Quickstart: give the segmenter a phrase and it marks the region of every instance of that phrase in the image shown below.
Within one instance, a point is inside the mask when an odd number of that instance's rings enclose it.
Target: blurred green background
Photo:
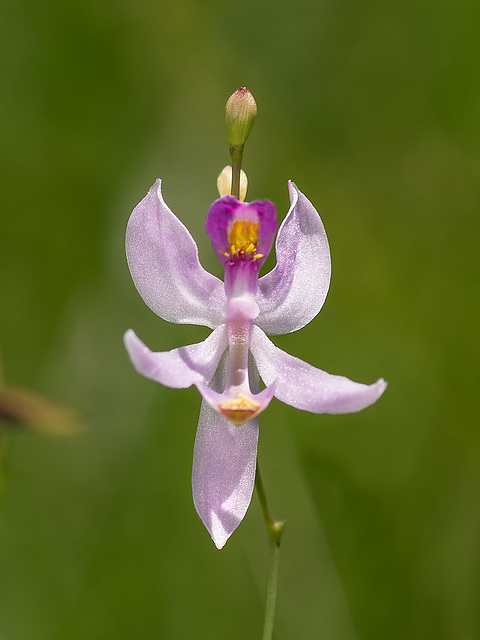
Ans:
[[[477,404],[479,353],[480,4],[475,0],[368,0],[228,1],[3,0],[0,11],[1,101],[0,347],[6,380],[77,408],[85,414],[85,432],[73,438],[10,432],[3,463],[6,486],[0,502],[0,634],[3,640],[105,640],[194,638],[203,640],[261,638],[267,545],[261,514],[255,498],[243,524],[219,553],[193,510],[190,482],[193,443],[200,402],[198,392],[165,389],[136,375],[124,352],[121,334],[131,326],[153,349],[164,350],[203,339],[206,328],[170,325],[156,317],[143,303],[132,284],[124,256],[123,235],[129,213],[158,176],[163,178],[165,199],[196,237],[204,266],[221,275],[202,224],[209,205],[216,197],[216,177],[228,160],[223,118],[224,101],[240,84],[250,87],[260,109],[243,164],[250,180],[249,197],[275,200],[281,218],[288,208],[286,181],[292,178],[320,210],[331,243],[333,270],[331,289],[322,313],[302,331],[275,339],[276,345],[322,368],[368,383],[385,376],[390,386],[380,403],[357,415],[322,416],[300,413],[275,401],[261,419],[260,462],[275,515],[288,519],[283,541],[276,640],[477,639],[480,635],[480,436]]]

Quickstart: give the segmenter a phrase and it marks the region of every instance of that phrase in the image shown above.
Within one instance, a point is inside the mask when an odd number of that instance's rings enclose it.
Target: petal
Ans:
[[[225,196],[216,200],[209,209],[206,219],[206,230],[211,240],[216,253],[223,265],[233,261],[252,260],[259,269],[269,254],[277,228],[275,204],[267,200],[262,200],[245,203],[238,201],[234,196]],[[236,252],[231,253],[234,247]]]
[[[325,231],[321,220],[315,208],[293,183],[288,183],[291,207],[279,230],[276,243],[276,251],[277,263],[274,269],[260,279],[256,300],[260,308],[260,315],[256,323],[268,334],[282,334],[295,331],[304,326],[314,318],[323,306],[329,287],[331,270],[330,251]]]
[[[223,284],[220,280],[203,269],[199,261],[197,247],[190,233],[164,202],[161,190],[161,181],[157,180],[145,197],[133,211],[128,222],[126,233],[126,251],[129,268],[136,287],[145,302],[157,315],[170,322],[205,325],[213,329],[223,323],[222,311],[225,300]]]
[[[196,385],[203,398],[213,409],[226,417],[235,425],[239,426],[258,416],[263,411],[268,407],[275,394],[276,386],[276,382],[264,389],[258,393],[254,394],[248,391],[245,392],[239,391],[233,395],[227,391],[220,393],[209,387],[203,383],[199,382]]]
[[[296,408],[316,413],[342,414],[359,411],[373,404],[383,393],[387,385],[383,378],[371,385],[357,383],[343,376],[333,375],[314,367],[295,357],[290,355],[276,347],[258,327],[253,327],[251,349],[261,377],[267,386],[278,380],[275,395],[279,400]]]
[[[203,401],[201,409],[195,443],[192,478],[193,498],[196,510],[218,549],[222,548],[243,519],[250,503],[254,487],[258,438],[258,419],[254,419],[238,428]],[[216,375],[216,388],[224,388],[226,375],[222,366],[221,376]]]
[[[125,347],[134,366],[139,373],[163,385],[174,388],[186,388],[196,383],[209,383],[217,368],[221,357],[227,346],[228,342],[224,324],[215,330],[202,342],[182,347],[166,352],[152,352],[136,335],[132,329],[126,332],[124,338]]]

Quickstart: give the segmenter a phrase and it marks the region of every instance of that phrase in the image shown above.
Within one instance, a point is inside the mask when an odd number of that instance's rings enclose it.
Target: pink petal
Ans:
[[[203,400],[195,442],[192,477],[193,499],[197,512],[212,538],[217,548],[221,549],[243,519],[250,503],[254,487],[258,438],[258,419],[256,418],[239,427],[235,426],[213,409]],[[221,388],[225,385],[225,371],[214,386]]]
[[[249,221],[258,225],[258,237],[256,243],[256,253],[262,254],[256,258],[254,263],[257,271],[265,261],[271,249],[277,228],[275,204],[267,200],[260,200],[249,203],[240,202],[232,196],[225,196],[216,200],[211,206],[207,214],[206,223],[206,230],[212,242],[215,251],[222,264],[225,265],[233,259],[225,254],[230,253],[231,243],[229,236],[234,221]],[[237,254],[236,259],[249,259],[253,257],[247,253],[243,256]]]
[[[227,391],[220,393],[209,387],[203,383],[195,383],[204,400],[216,411],[222,414],[234,424],[239,426],[258,416],[262,412],[266,409],[275,395],[276,382],[258,393],[254,394],[247,390],[244,392],[237,390],[233,395]],[[228,407],[229,402],[242,395],[247,402],[252,401],[252,406],[245,411],[237,410]]]
[[[387,384],[382,378],[371,385],[357,383],[343,376],[333,375],[314,367],[295,357],[290,355],[276,347],[258,327],[254,326],[252,334],[251,350],[259,373],[265,384],[269,385],[277,381],[275,396],[283,402],[299,409],[317,413],[341,414],[359,411],[373,404],[385,391]]]
[[[190,233],[164,202],[161,191],[161,181],[157,180],[145,197],[133,211],[128,222],[126,234],[126,250],[128,263],[135,286],[145,302],[157,315],[170,322],[205,325],[212,328],[219,326],[223,321],[222,311],[225,300],[223,283],[217,278],[203,269],[199,261],[197,247]]]
[[[220,359],[228,344],[225,328],[223,325],[215,330],[204,341],[165,352],[152,352],[136,335],[132,330],[127,331],[124,337],[125,346],[132,362],[138,372],[146,377],[166,386],[174,388],[186,388],[196,383],[209,383],[217,369]]]
[[[323,305],[329,288],[331,268],[329,245],[322,222],[315,208],[293,183],[288,183],[291,207],[278,232],[276,244],[277,266],[259,280],[259,288],[255,298],[260,308],[260,314],[256,322],[267,334],[282,334],[295,331],[303,327],[317,315]]]

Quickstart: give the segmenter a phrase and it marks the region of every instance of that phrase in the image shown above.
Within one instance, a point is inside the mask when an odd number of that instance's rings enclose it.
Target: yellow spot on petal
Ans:
[[[256,416],[261,406],[259,402],[256,401],[252,398],[240,392],[237,397],[231,399],[220,403],[219,406],[220,413],[236,426],[240,426],[242,425]]]

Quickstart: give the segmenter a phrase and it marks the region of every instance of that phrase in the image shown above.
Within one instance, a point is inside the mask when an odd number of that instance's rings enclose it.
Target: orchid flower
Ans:
[[[195,242],[187,229],[166,205],[161,192],[161,180],[157,181],[131,214],[126,231],[126,250],[128,263],[135,286],[146,304],[163,319],[172,322],[207,326],[214,330],[204,341],[165,352],[153,352],[130,330],[125,333],[125,345],[135,369],[146,377],[171,388],[185,388],[195,385],[203,398],[194,449],[192,483],[195,508],[217,547],[221,548],[243,519],[251,500],[255,477],[258,437],[258,417],[274,397],[296,408],[316,413],[340,414],[358,411],[374,403],[384,392],[386,384],[383,378],[370,385],[357,383],[345,377],[326,373],[279,349],[268,339],[267,334],[284,334],[298,330],[311,321],[321,309],[328,292],[331,268],[329,246],[323,225],[315,208],[293,183],[289,182],[290,208],[279,230],[276,242],[277,265],[259,280],[259,272],[271,249],[277,227],[275,206],[269,201],[241,202],[231,195],[223,196],[214,202],[207,214],[206,229],[226,274],[224,283],[201,267]],[[260,390],[259,375],[266,388]]]

